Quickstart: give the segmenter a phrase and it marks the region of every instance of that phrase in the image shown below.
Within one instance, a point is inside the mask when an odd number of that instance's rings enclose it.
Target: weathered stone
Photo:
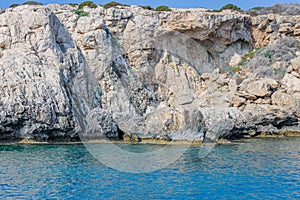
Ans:
[[[298,72],[294,71],[292,71],[291,74],[292,75],[298,78],[300,78],[300,74]]]
[[[290,74],[286,74],[282,80],[282,87],[287,90],[288,93],[292,94],[296,92],[300,92],[300,79]]]
[[[269,127],[271,125],[277,129],[279,130],[284,127],[286,126],[290,127],[294,127],[298,125],[298,120],[294,115],[292,111],[284,110],[283,108],[276,106],[268,105],[248,104],[243,111],[243,114],[248,122],[248,123],[252,123],[257,128],[259,128],[259,132],[258,134],[262,132],[267,133],[268,133]],[[270,134],[274,131],[270,129]]]
[[[274,30],[272,26],[273,25],[269,25],[266,29],[267,34],[268,33],[272,33]]]
[[[230,80],[228,85],[229,89],[230,92],[235,93],[236,92],[238,87],[237,88],[237,84],[235,80]]]
[[[232,100],[234,107],[239,107],[243,105],[245,103],[246,99],[241,97],[235,96],[234,97]]]
[[[279,32],[282,33],[288,33],[292,32],[293,28],[292,30],[292,24],[290,23],[283,23],[285,24],[280,24],[279,27]]]
[[[292,69],[299,73],[300,71],[300,56],[296,57],[296,58],[291,60],[291,65]]]
[[[229,108],[221,107],[219,108],[208,108],[200,109],[201,112],[203,116],[203,119],[206,129],[205,139],[212,140],[217,140],[221,138],[231,138],[238,137],[236,138],[242,137],[244,133],[241,129],[247,130],[248,126],[241,112],[235,108]]]
[[[258,98],[254,95],[248,93],[242,92],[238,92],[234,94],[238,95],[236,96],[242,97],[249,100],[254,100]]]
[[[153,135],[157,134],[161,134],[168,135],[172,138],[176,139],[180,138],[180,135],[185,135],[189,132],[196,133],[195,137],[198,135],[200,136],[204,134],[200,132],[203,127],[203,123],[202,125],[203,118],[201,113],[196,109],[172,108],[163,108],[159,110],[158,109],[155,113],[151,113],[147,115],[144,123],[145,129],[145,133]],[[197,138],[185,138],[188,139],[195,139]]]
[[[270,85],[267,81],[263,80],[258,80],[260,81],[253,82],[249,84],[248,85],[246,91],[251,94],[252,94],[258,97],[266,97],[271,95],[271,93],[270,89],[271,89]]]
[[[277,135],[279,132],[279,130],[271,124],[266,125],[268,126],[258,125],[257,128],[256,132],[260,133],[260,135]]]
[[[256,100],[255,99],[254,103],[259,104],[271,104],[271,99],[269,98],[260,98]]]
[[[118,128],[112,116],[112,114],[107,111],[100,108],[95,108],[89,112],[86,118],[87,123],[86,130],[81,136],[84,139],[90,139],[88,138],[97,139],[101,139],[118,138],[119,136]]]
[[[300,23],[299,23],[294,26],[294,30],[293,35],[296,36],[300,36]]]
[[[267,83],[270,87],[272,89],[277,89],[279,85],[277,81],[273,79],[269,78],[264,78],[263,81]]]
[[[287,110],[291,110],[296,111],[298,109],[298,105],[297,105],[295,100],[291,95],[287,94],[282,91],[276,91],[272,96],[272,104],[280,107]]]
[[[235,67],[233,66],[238,66],[241,61],[242,61],[242,57],[238,54],[234,54],[234,55],[231,59],[229,63],[229,66]]]
[[[252,20],[252,29],[253,29],[252,33],[255,45],[256,46],[267,46],[271,41],[271,43],[280,38],[280,37],[291,36],[291,35],[294,37],[299,38],[300,35],[299,16],[295,15],[296,16],[282,16],[274,14],[271,20],[269,17],[265,15],[260,15],[256,17],[252,17],[251,22]]]
[[[91,91],[88,85],[86,66],[82,55],[78,50],[73,40],[68,32],[55,15],[50,10],[40,6],[20,6],[13,10],[9,10],[1,15],[0,26],[9,30],[10,36],[6,40],[4,47],[3,55],[1,58],[0,70],[2,74],[0,81],[0,136],[2,139],[21,138],[33,138],[37,140],[48,140],[77,137],[76,132],[83,131],[85,124],[83,120],[91,104],[87,94]]]

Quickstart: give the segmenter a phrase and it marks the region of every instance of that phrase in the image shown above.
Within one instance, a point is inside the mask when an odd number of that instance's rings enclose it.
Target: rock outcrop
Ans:
[[[298,39],[299,18],[295,16],[285,17],[274,15],[252,17],[243,14],[230,12],[213,13],[202,9],[174,9],[170,12],[159,12],[148,10],[135,6],[104,9],[100,6],[93,9],[86,7],[82,10],[66,5],[49,5],[45,6],[21,6],[5,9],[0,16],[0,139],[5,140],[28,138],[45,141],[56,140],[75,140],[81,136],[85,138],[108,138],[136,140],[148,139],[163,140],[217,140],[221,138],[235,138],[265,134],[280,134],[286,131],[300,132],[298,122],[300,115],[299,105],[300,97],[300,48],[296,43],[288,58],[271,59],[272,51],[262,50],[264,56],[258,61],[271,65],[270,69],[283,75],[274,77],[259,73],[245,64],[252,62],[261,51],[252,52],[252,48],[272,44],[288,36]]]

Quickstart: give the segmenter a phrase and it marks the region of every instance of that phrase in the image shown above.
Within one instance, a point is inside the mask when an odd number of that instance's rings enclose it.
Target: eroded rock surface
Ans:
[[[81,15],[75,8],[68,5],[49,5],[45,6],[22,6],[3,10],[0,16],[0,139],[14,139],[31,138],[39,140],[68,139],[78,139],[79,135],[95,138],[147,138],[171,140],[217,140],[221,138],[238,138],[246,135],[275,134],[288,130],[299,131],[298,120],[300,116],[299,104],[300,98],[300,47],[293,42],[285,48],[294,48],[285,55],[276,58],[276,52],[262,49],[252,52],[254,46],[274,45],[284,37],[293,37],[299,39],[297,31],[299,20],[297,16],[283,16],[272,15],[252,17],[242,14],[230,12],[213,13],[202,9],[175,9],[171,12],[157,12],[134,6],[105,9],[100,6],[94,9],[84,8],[85,15]],[[265,64],[264,72],[252,67],[245,67],[245,63],[255,64],[256,55],[262,54],[257,62]]]

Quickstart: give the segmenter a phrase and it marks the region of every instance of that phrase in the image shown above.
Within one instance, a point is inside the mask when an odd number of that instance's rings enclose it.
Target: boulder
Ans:
[[[281,130],[285,131],[284,130],[286,126],[291,127],[297,127],[298,125],[298,120],[295,116],[293,111],[283,109],[283,108],[273,105],[265,105],[251,104],[247,104],[243,111],[243,114],[248,122],[254,125],[256,132],[257,135],[261,134],[262,132],[267,134],[269,133],[270,134],[274,133],[275,128],[269,129],[270,125],[271,125],[276,128],[276,130],[280,131]]]
[[[233,57],[231,59],[229,63],[229,66],[234,67],[238,66],[241,61],[242,61],[242,57],[238,54],[235,53]]]
[[[293,31],[292,24],[290,23],[282,23],[284,24],[280,24],[279,27],[279,32],[282,33],[291,33]]]
[[[291,66],[294,71],[300,73],[300,56],[297,57],[291,60]]]
[[[241,138],[245,134],[244,130],[245,131],[249,129],[249,125],[247,124],[243,115],[239,110],[235,108],[220,107],[218,108],[206,108],[200,109],[201,114],[202,112],[203,117],[203,121],[205,125],[206,131],[205,135],[205,139],[215,141],[222,138]]]
[[[250,82],[245,90],[249,93],[258,97],[267,97],[271,95],[271,90],[276,88],[278,87],[278,83],[275,80],[266,78],[253,82]]]
[[[299,106],[294,98],[289,94],[285,93],[282,91],[277,91],[272,95],[271,100],[272,98],[272,104],[280,107],[286,110],[291,110],[295,111],[299,109],[298,106]]]
[[[145,120],[145,133],[152,135],[162,134],[164,135],[168,135],[171,139],[176,140],[184,140],[182,139],[188,140],[201,139],[203,136],[203,117],[200,111],[196,109],[192,108],[182,108],[184,107],[172,108],[167,107],[157,110],[156,112],[146,115]]]
[[[291,74],[286,74],[282,80],[281,83],[282,83],[282,87],[287,90],[288,93],[291,94],[298,92],[300,92],[300,79],[296,77]]]

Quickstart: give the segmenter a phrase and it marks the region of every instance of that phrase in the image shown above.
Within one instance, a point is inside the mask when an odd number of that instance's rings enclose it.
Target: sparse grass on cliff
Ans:
[[[294,38],[290,37],[280,39],[271,45],[262,48],[255,51],[253,58],[244,66],[250,69],[260,77],[268,77],[277,79],[281,79],[283,76],[292,59],[296,57],[296,52],[300,50],[300,42]],[[276,63],[281,63],[277,66]]]
[[[82,3],[81,3],[78,8],[78,9],[82,9],[86,6],[90,8],[97,8],[98,6],[98,5],[91,1],[86,1]]]
[[[42,3],[34,1],[27,1],[29,2],[25,2],[21,5],[44,5]]]
[[[111,2],[110,2],[104,5],[103,7],[106,9],[107,9],[118,6],[128,6],[130,5],[120,3],[118,2],[113,1]]]
[[[247,15],[248,14],[252,16],[257,16],[259,12],[263,9],[265,8],[263,7],[255,7],[250,9],[247,11]]]
[[[252,8],[247,11],[248,14],[254,16],[261,15],[265,15],[275,13],[273,14],[288,15],[300,15],[300,4],[296,3],[292,4],[275,4],[274,6],[268,7],[256,7]]]
[[[226,67],[222,70],[220,71],[229,72],[240,72],[242,70],[240,66],[233,67],[227,66],[229,67]]]
[[[167,6],[161,5],[163,6],[159,6],[153,10],[161,12],[164,11],[173,11]]]
[[[76,22],[78,21],[80,17],[87,16],[89,15],[89,12],[86,12],[80,9],[72,11],[76,14],[77,14],[77,16],[75,20],[73,21]]]

